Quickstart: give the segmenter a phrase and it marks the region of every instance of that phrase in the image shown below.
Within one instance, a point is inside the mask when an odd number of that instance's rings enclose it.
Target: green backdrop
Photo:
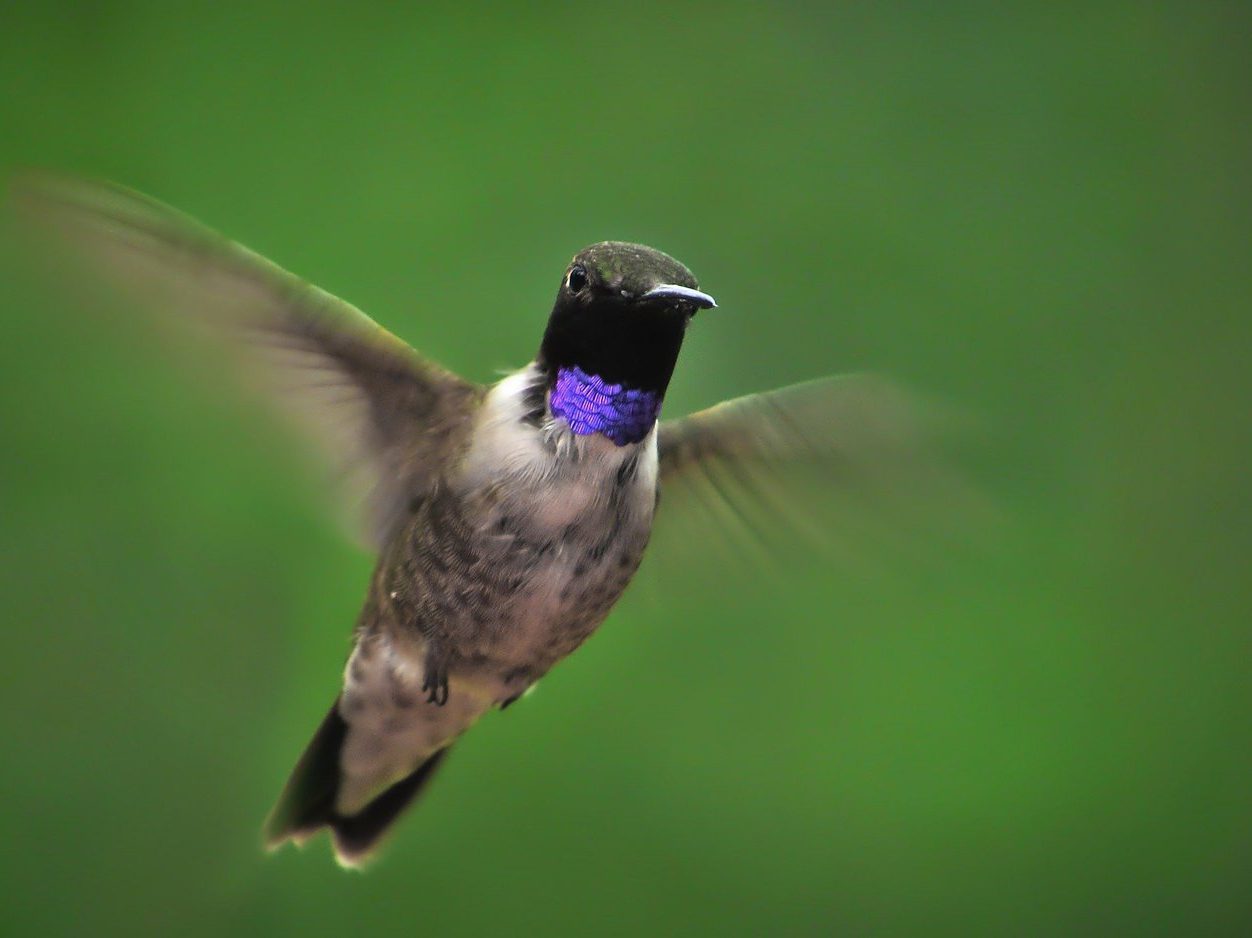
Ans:
[[[564,263],[584,243],[608,237],[651,242],[686,261],[722,305],[693,329],[666,408],[673,415],[740,393],[840,370],[882,370],[965,410],[980,428],[964,459],[1002,517],[991,541],[868,574],[810,564],[778,584],[721,572],[712,559],[657,552],[606,627],[523,703],[470,733],[376,867],[363,876],[337,870],[324,843],[265,857],[258,825],[333,693],[371,560],[339,536],[272,423],[232,395],[218,395],[135,322],[59,306],[8,250],[0,289],[2,450],[0,932],[16,935],[1242,933],[1252,925],[1250,442],[1249,21],[1244,4],[879,4],[820,10],[800,5],[554,4],[512,10],[468,4],[7,3],[0,12],[0,167],[48,166],[117,179],[179,206],[356,304],[447,365],[482,381],[532,355]]]

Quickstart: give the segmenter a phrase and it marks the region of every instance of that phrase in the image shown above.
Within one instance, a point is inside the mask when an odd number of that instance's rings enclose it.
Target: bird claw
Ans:
[[[518,700],[523,696],[522,691],[505,699],[498,704],[498,709],[502,711],[508,708],[512,704]]]
[[[433,653],[433,649],[428,648],[426,658],[424,672],[424,682],[421,689],[427,693],[426,702],[441,706],[446,705],[449,695],[449,680],[447,662],[442,656]]]

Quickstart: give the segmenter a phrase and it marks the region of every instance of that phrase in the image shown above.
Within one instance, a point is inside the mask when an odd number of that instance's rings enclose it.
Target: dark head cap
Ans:
[[[668,385],[688,322],[697,310],[717,306],[712,297],[700,291],[696,279],[686,267],[668,255],[640,244],[607,241],[589,246],[574,257],[563,278],[539,354],[539,363],[554,374],[558,368],[575,366],[612,383],[662,392]]]

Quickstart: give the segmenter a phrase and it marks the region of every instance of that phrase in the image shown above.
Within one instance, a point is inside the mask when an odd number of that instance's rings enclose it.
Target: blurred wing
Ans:
[[[680,520],[706,523],[702,538],[723,541],[728,534],[741,545],[772,547],[795,543],[821,547],[858,561],[865,548],[919,530],[935,520],[936,510],[947,515],[968,505],[971,493],[945,465],[933,441],[934,413],[920,401],[884,379],[864,374],[815,380],[771,392],[737,398],[677,420],[663,421],[659,433],[661,503],[657,527],[675,526]]]
[[[438,467],[466,430],[482,390],[427,360],[354,307],[306,283],[263,258],[159,202],[114,185],[36,175],[15,182],[14,195],[19,208],[27,210],[128,296],[157,311],[174,313],[202,331],[226,337],[232,350],[240,353],[244,379],[270,394],[280,408],[296,418],[344,478],[368,544],[380,548],[414,499],[434,485]]]

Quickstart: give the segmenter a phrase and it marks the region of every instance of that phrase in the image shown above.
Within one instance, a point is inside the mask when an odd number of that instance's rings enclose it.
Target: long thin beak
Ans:
[[[702,309],[715,308],[717,304],[713,297],[698,290],[674,284],[660,284],[643,295],[643,299],[662,299],[686,301]]]

